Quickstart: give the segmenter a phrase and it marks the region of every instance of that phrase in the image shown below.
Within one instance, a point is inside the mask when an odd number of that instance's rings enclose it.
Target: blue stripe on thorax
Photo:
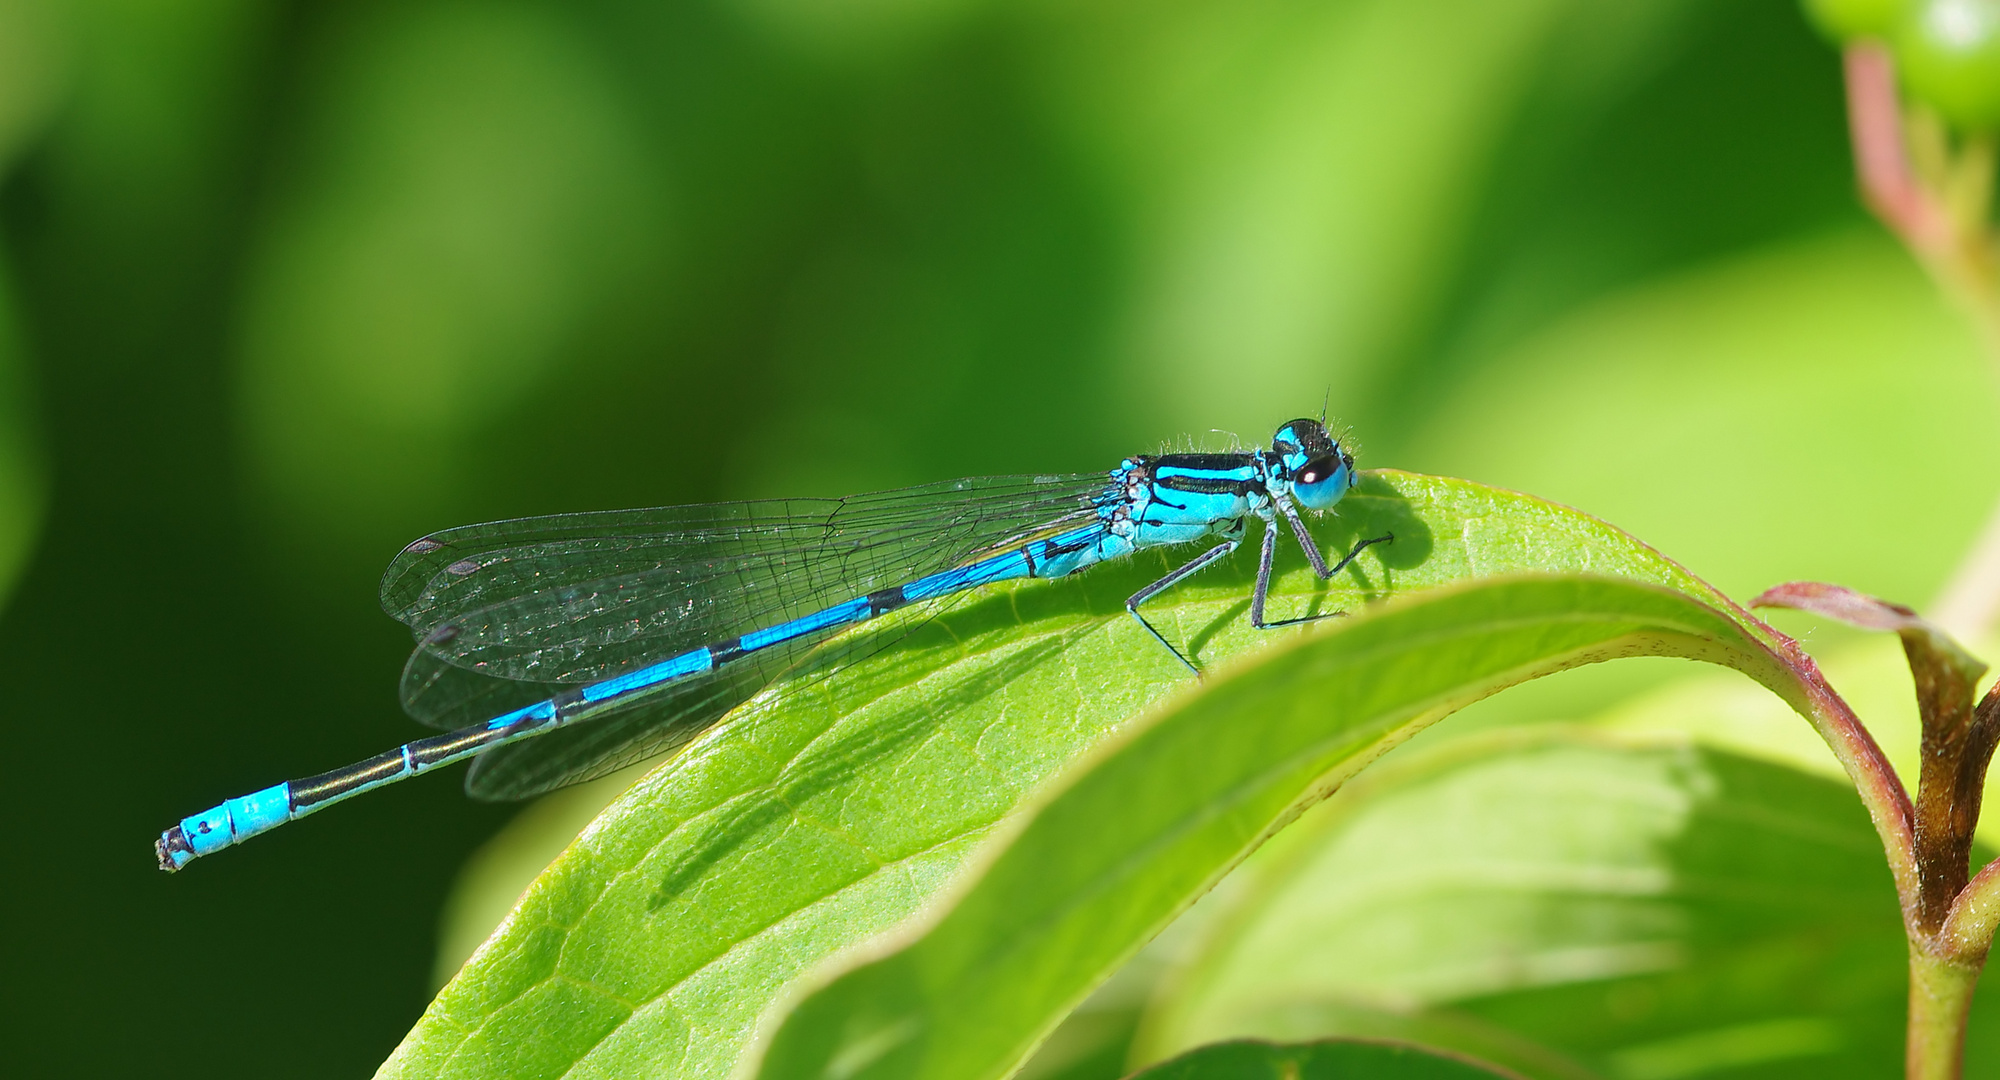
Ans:
[[[1185,479],[1201,482],[1234,483],[1249,483],[1260,481],[1259,470],[1253,461],[1241,465],[1227,468],[1202,468],[1178,466],[1164,463],[1156,466],[1153,474],[1156,480]]]

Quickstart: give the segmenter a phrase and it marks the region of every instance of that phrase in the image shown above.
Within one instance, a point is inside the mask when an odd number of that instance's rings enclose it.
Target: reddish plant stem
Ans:
[[[1921,775],[1915,807],[1916,858],[1923,890],[1921,901],[1922,926],[1927,935],[1935,936],[1942,929],[1952,904],[1968,882],[1968,863],[1982,797],[1984,776],[1995,746],[1997,699],[1990,697],[1973,710],[1974,682],[1984,666],[1964,667],[1920,655],[1920,646],[1905,637],[1922,716]]]
[[[1746,609],[1736,607],[1739,616],[1762,627],[1776,661],[1789,668],[1806,690],[1806,701],[1792,703],[1811,722],[1852,781],[1876,829],[1895,882],[1907,933],[1913,938],[1930,936],[1922,928],[1922,882],[1916,857],[1913,805],[1908,793],[1877,742],[1849,706],[1829,684],[1813,659],[1792,639],[1756,619]]]
[[[1859,187],[1869,208],[1926,262],[1951,250],[1956,231],[1948,213],[1918,177],[1910,162],[1902,110],[1892,59],[1886,47],[1875,41],[1859,41],[1846,47],[1844,61],[1850,130]]]

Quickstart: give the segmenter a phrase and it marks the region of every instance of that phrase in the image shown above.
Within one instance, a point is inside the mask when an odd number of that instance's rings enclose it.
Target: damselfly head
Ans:
[[[1295,474],[1312,460],[1339,455],[1340,448],[1321,422],[1311,419],[1296,419],[1283,424],[1273,436],[1272,449],[1284,467],[1288,476]]]
[[[1320,421],[1309,419],[1296,419],[1280,427],[1273,437],[1273,450],[1291,483],[1292,494],[1301,505],[1313,510],[1324,510],[1332,507],[1355,484],[1352,455],[1337,442]]]

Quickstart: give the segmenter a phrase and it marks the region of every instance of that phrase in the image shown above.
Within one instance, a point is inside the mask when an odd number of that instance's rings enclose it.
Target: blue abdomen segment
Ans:
[[[1129,555],[1135,549],[1131,539],[1095,525],[1057,536],[1041,543],[1033,553],[1037,562],[1035,576],[1051,578],[1064,576],[1100,563]]]
[[[704,647],[630,673],[583,687],[580,693],[583,700],[594,703],[607,700],[636,690],[677,680],[712,670],[714,665],[711,651]],[[498,724],[507,719],[503,717],[493,723]]]
[[[1032,541],[972,563],[918,579],[900,589],[905,603],[934,598],[1005,580],[1061,577],[1105,560],[1131,553],[1130,541],[1109,531],[1100,523],[1093,523],[1046,538]]]
[[[205,812],[183,819],[177,829],[186,842],[171,856],[176,868],[199,856],[213,853],[290,820],[289,783],[282,783],[245,796],[231,799]],[[170,856],[162,851],[163,859]]]
[[[794,640],[801,637],[868,619],[876,613],[867,597],[862,597],[762,630],[742,635],[737,643],[744,653],[752,652]]]

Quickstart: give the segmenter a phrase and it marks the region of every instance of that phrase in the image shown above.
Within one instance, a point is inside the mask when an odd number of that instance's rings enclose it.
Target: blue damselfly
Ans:
[[[402,675],[401,698],[411,716],[446,731],[347,767],[232,799],[167,829],[155,844],[159,865],[166,871],[365,791],[476,755],[467,792],[485,799],[523,799],[675,749],[777,678],[801,651],[833,632],[905,607],[1011,579],[1061,577],[1144,549],[1214,540],[1213,546],[1129,597],[1126,607],[1149,633],[1193,672],[1195,666],[1140,614],[1147,600],[1237,551],[1252,516],[1263,523],[1261,558],[1250,608],[1252,625],[1269,629],[1328,616],[1266,621],[1266,603],[1282,518],[1320,578],[1331,578],[1371,544],[1394,540],[1391,534],[1361,540],[1329,566],[1299,513],[1332,509],[1356,482],[1352,457],[1318,420],[1299,419],[1279,427],[1268,450],[1133,456],[1106,474],[974,478],[839,499],[739,502],[521,519],[444,530],[408,545],[386,569],[381,592],[384,609],[411,628],[418,643]]]

